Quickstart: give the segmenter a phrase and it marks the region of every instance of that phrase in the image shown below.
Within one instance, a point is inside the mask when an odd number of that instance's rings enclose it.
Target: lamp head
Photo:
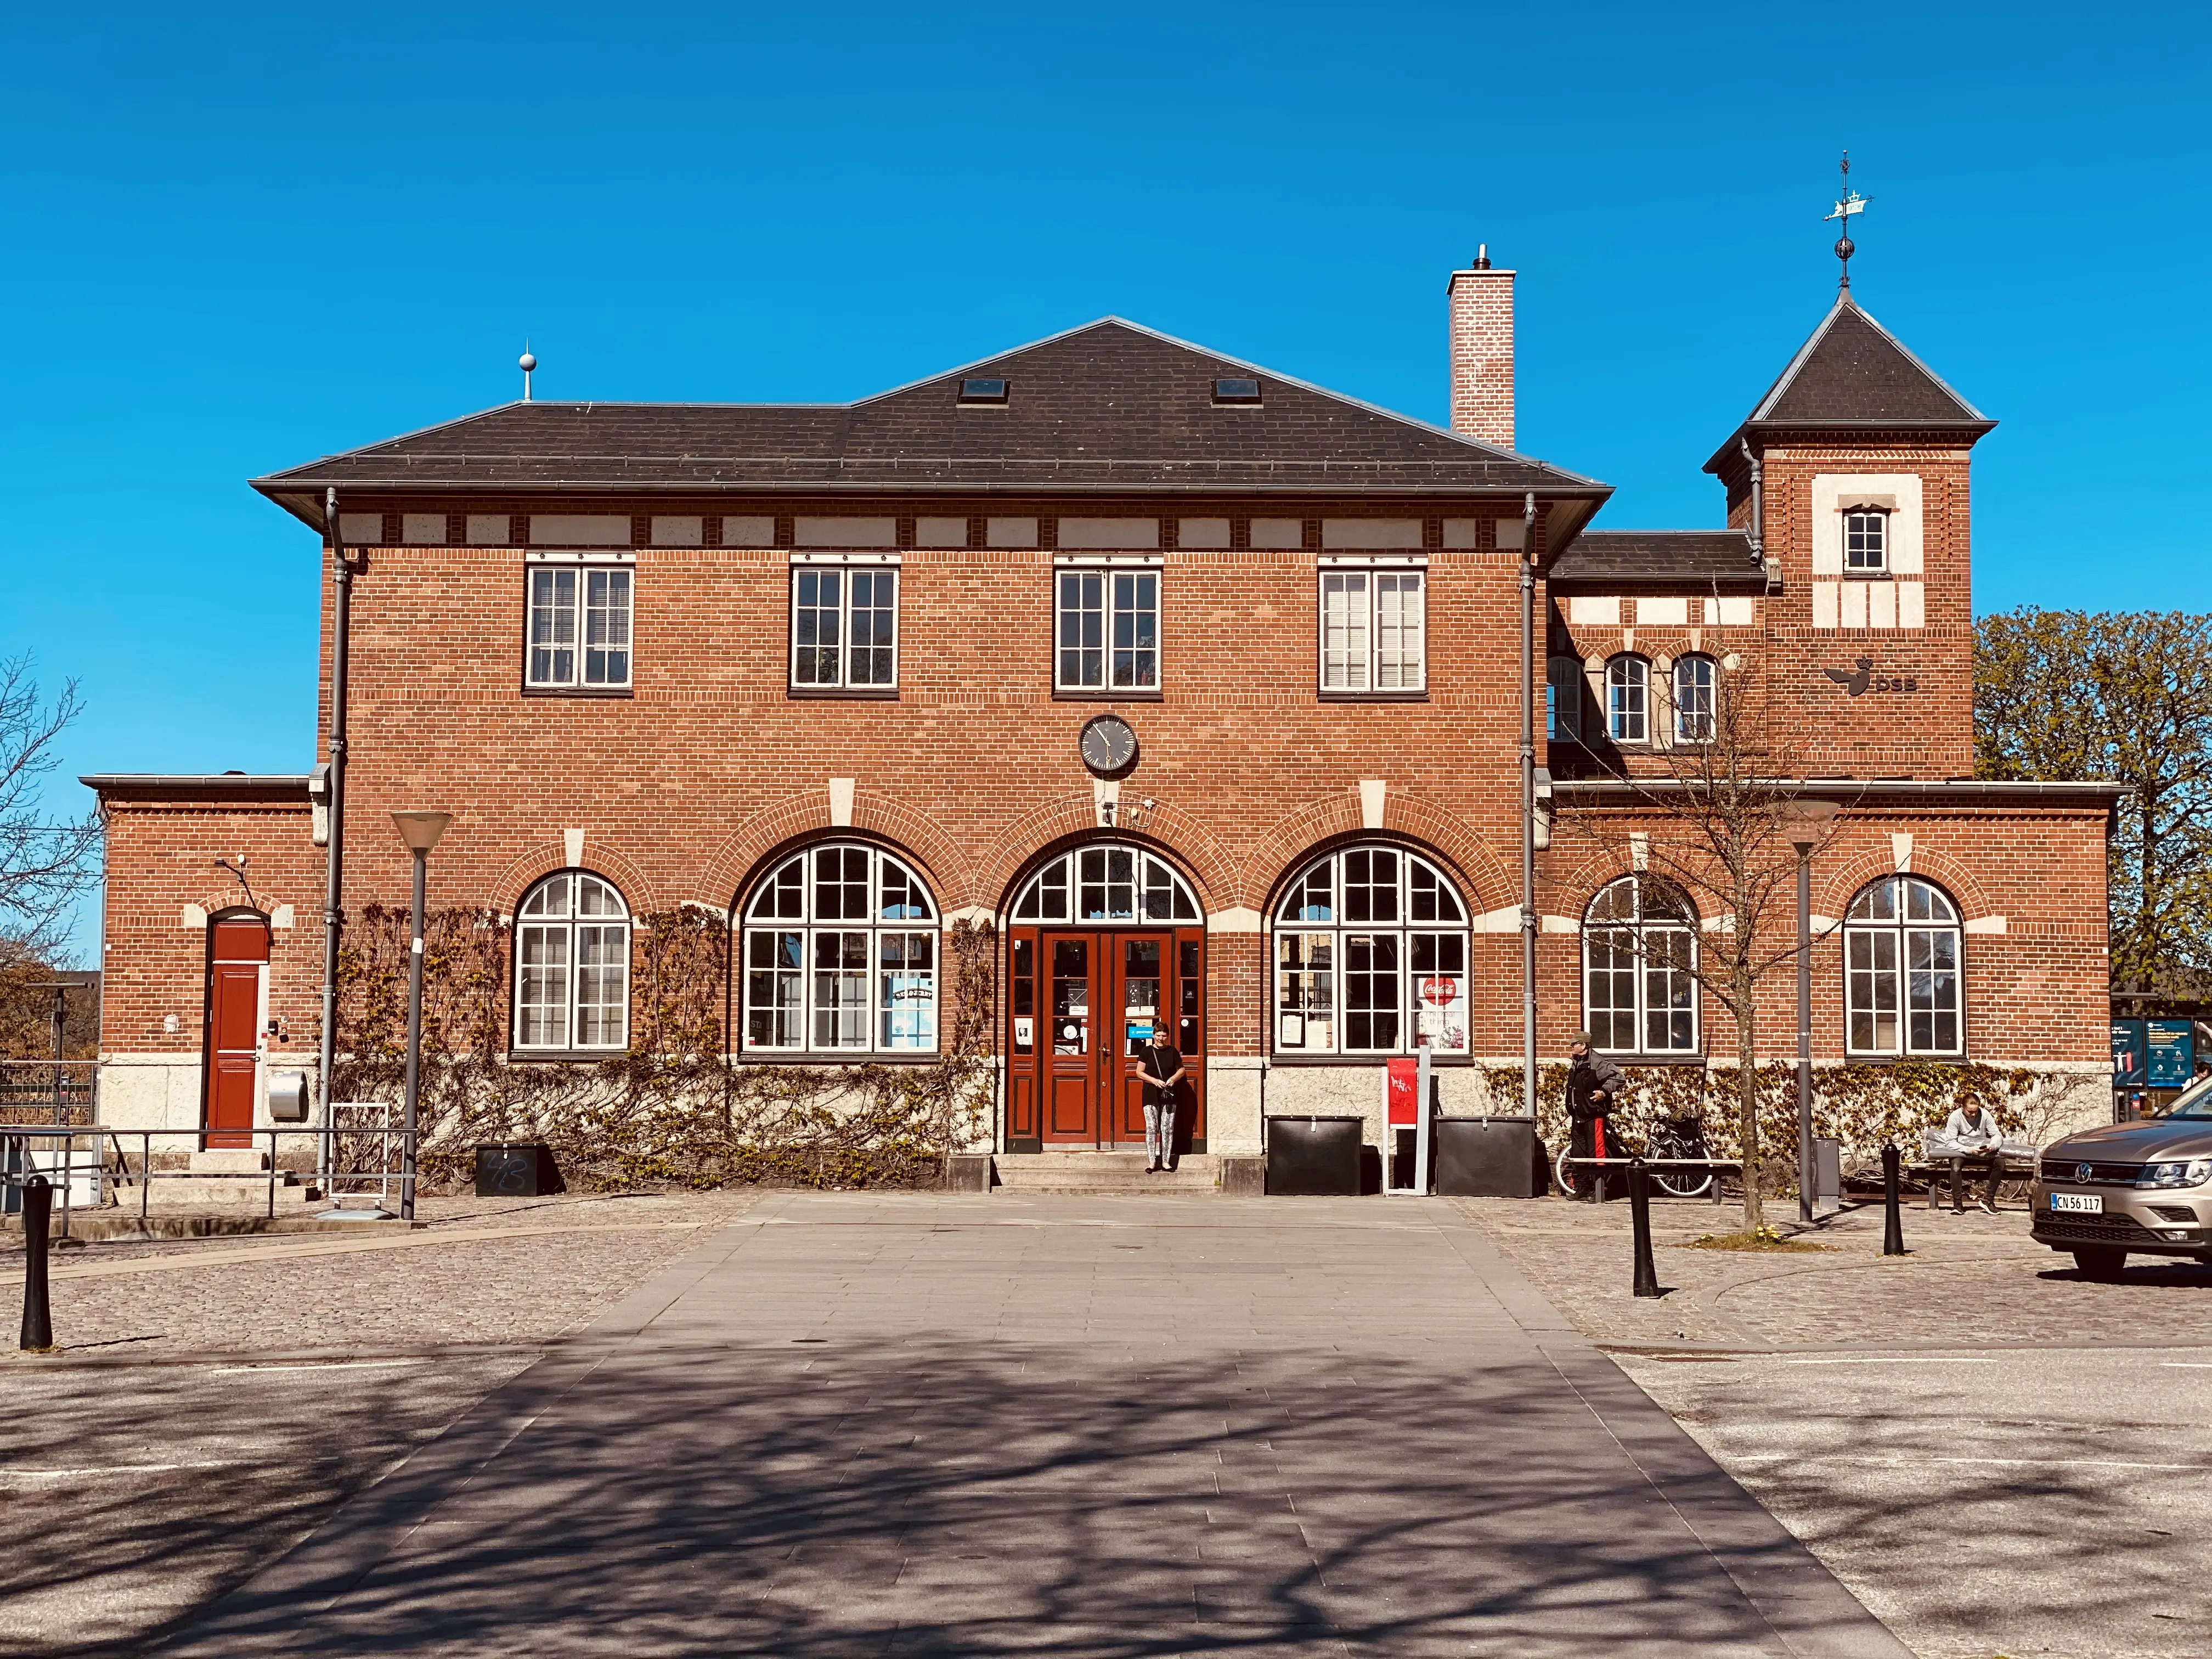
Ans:
[[[1825,836],[1841,807],[1838,802],[1798,798],[1785,803],[1779,815],[1781,825],[1794,848],[1802,854],[1805,854]]]
[[[452,814],[440,811],[392,811],[390,816],[401,837],[410,850],[426,854],[434,849],[452,820]]]

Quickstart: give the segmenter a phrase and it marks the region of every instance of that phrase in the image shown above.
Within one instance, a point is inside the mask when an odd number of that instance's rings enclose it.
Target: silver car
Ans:
[[[2212,1075],[2194,1082],[2160,1118],[2094,1128],[2063,1139],[2043,1151],[2033,1192],[2033,1238],[2070,1254],[2084,1274],[2106,1278],[2118,1274],[2130,1254],[2192,1258],[2212,1265]]]

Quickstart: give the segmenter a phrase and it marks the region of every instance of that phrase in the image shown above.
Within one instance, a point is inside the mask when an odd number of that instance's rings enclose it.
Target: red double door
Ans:
[[[250,1147],[258,1091],[264,981],[270,951],[267,921],[258,916],[217,920],[211,927],[207,1011],[207,1045],[204,1114],[207,1147]]]
[[[1156,1025],[1165,1023],[1189,1073],[1178,1091],[1178,1140],[1187,1151],[1204,1146],[1204,936],[1202,929],[1017,929],[1009,940],[1008,1149],[1141,1147],[1145,1139],[1143,1052]]]

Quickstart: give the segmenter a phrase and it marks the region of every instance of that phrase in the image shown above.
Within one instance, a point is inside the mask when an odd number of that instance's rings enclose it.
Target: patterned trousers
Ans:
[[[1170,1164],[1174,1156],[1176,1109],[1173,1101],[1162,1104],[1147,1103],[1144,1108],[1146,1135],[1146,1148],[1149,1163],[1163,1165]]]

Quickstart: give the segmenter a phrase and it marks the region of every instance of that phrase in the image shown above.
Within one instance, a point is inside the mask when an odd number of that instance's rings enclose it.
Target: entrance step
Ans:
[[[1143,1152],[1048,1152],[1036,1153],[999,1154],[994,1159],[997,1189],[1009,1194],[1070,1194],[1100,1195],[1190,1194],[1218,1192],[1219,1186],[1219,1158],[1211,1154],[1185,1154],[1172,1171],[1146,1175]]]
[[[266,1209],[271,1201],[265,1169],[260,1180],[212,1174],[202,1176],[168,1176],[157,1170],[150,1187],[149,1200],[151,1206],[219,1206]],[[289,1172],[279,1171],[276,1177],[273,1204],[279,1212],[320,1201],[323,1194],[319,1187]]]

